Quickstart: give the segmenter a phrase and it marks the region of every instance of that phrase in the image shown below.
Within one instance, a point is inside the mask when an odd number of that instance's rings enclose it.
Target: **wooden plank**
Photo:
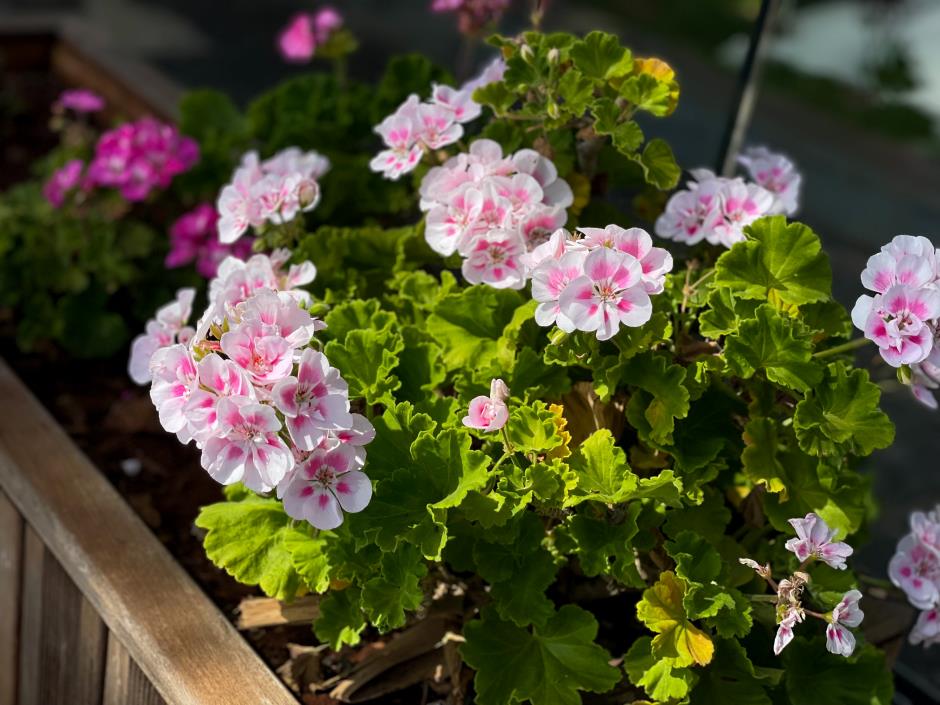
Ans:
[[[18,629],[20,604],[19,603],[22,561],[23,522],[17,510],[3,492],[0,492],[0,705],[13,705],[16,699],[17,670],[18,666],[17,651],[19,642]]]
[[[116,637],[110,632],[107,645],[107,656],[102,705],[165,705],[165,702]]]
[[[52,554],[46,550],[43,561],[42,586],[41,638],[39,651],[41,676],[38,690],[40,703],[74,702],[95,704],[100,702],[107,631],[94,609],[81,593]]]
[[[281,625],[311,623],[320,616],[319,601],[319,596],[313,595],[306,595],[287,603],[271,598],[259,597],[243,599],[238,608],[238,620],[236,624],[239,630],[244,630]]]
[[[22,561],[21,603],[20,607],[18,701],[19,705],[42,705],[39,692],[39,687],[42,675],[40,667],[40,656],[42,625],[42,589],[45,549],[40,536],[28,525],[24,525]]]
[[[4,363],[0,362],[0,485],[149,679],[169,705],[297,705],[295,699],[130,508]]]

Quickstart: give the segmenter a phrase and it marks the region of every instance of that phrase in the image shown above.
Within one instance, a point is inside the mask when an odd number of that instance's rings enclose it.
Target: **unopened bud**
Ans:
[[[316,181],[312,179],[304,179],[297,185],[297,200],[301,210],[308,211],[316,206],[320,197],[320,190]]]
[[[522,44],[520,49],[520,53],[524,61],[531,64],[534,59],[534,53],[531,47],[527,44]]]
[[[559,62],[560,58],[559,48],[555,47],[550,49],[547,55],[547,58],[550,65],[555,65]]]
[[[547,107],[547,113],[551,118],[556,119],[560,116],[560,112],[559,108],[556,102],[550,102]]]

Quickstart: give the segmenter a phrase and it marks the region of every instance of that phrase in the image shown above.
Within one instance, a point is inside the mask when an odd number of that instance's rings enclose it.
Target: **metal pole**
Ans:
[[[722,140],[716,168],[718,174],[728,176],[733,174],[738,156],[751,120],[758,92],[760,72],[769,39],[770,29],[780,7],[781,0],[762,0],[761,8],[752,32],[747,53],[740,72],[728,120]]]

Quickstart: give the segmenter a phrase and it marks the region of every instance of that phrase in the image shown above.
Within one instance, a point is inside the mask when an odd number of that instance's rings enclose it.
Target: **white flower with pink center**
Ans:
[[[276,486],[294,466],[294,456],[279,435],[281,424],[272,408],[257,402],[224,398],[218,402],[218,435],[209,438],[204,447],[201,460],[202,465],[214,479],[224,485],[240,482],[255,492],[268,492]]]
[[[934,282],[937,276],[935,269],[928,260],[913,254],[907,254],[897,258],[889,252],[882,251],[869,259],[866,268],[861,274],[861,282],[867,289],[880,293],[885,293],[893,286],[901,284],[915,288],[920,288]]]
[[[276,336],[283,337],[291,347],[299,348],[308,344],[316,331],[321,329],[326,325],[315,319],[287,292],[279,292],[269,289],[262,289],[241,305],[240,317],[242,324],[247,324],[264,336]]]
[[[462,419],[462,423],[468,427],[487,432],[496,431],[504,427],[510,416],[506,402],[509,397],[509,390],[503,380],[496,378],[491,381],[490,396],[478,396],[471,400],[468,409],[468,414]]]
[[[789,539],[785,545],[786,549],[794,553],[801,562],[816,559],[823,561],[832,568],[843,570],[847,567],[845,561],[853,553],[853,549],[846,543],[833,541],[837,533],[830,528],[822,518],[813,513],[809,513],[803,518],[796,518],[788,520],[797,533],[797,537]]]
[[[344,519],[343,513],[357,513],[366,508],[372,498],[372,485],[366,474],[356,469],[352,450],[343,445],[330,450],[315,450],[300,463],[292,474],[278,486],[278,496],[283,499],[285,512],[293,518],[304,520],[321,530],[330,530],[339,527]]]
[[[912,645],[922,644],[926,648],[940,643],[940,607],[936,607],[921,612],[909,636],[909,640]]]
[[[744,151],[738,158],[738,162],[746,168],[751,178],[759,185],[773,194],[774,202],[769,212],[771,214],[781,213],[790,216],[794,215],[799,207],[799,195],[802,177],[791,160],[781,154],[774,153],[763,147],[753,147]]]
[[[526,251],[521,235],[514,231],[495,229],[475,239],[462,266],[462,272],[465,279],[472,284],[484,283],[496,288],[504,288],[521,289],[525,283],[525,270],[519,259]]]
[[[519,219],[519,229],[530,252],[534,249],[544,244],[554,232],[563,226],[567,220],[567,212],[561,206],[548,206],[537,204],[527,210]]]
[[[756,184],[746,184],[742,179],[727,180],[720,192],[722,220],[713,228],[720,243],[729,248],[745,239],[743,229],[759,218],[768,214],[774,202],[773,194]]]
[[[903,590],[912,604],[919,609],[927,609],[940,602],[940,558],[916,538],[913,534],[909,534],[900,541],[888,567],[888,573],[891,580],[895,585]]]
[[[614,336],[622,325],[633,327],[642,325],[650,319],[652,312],[652,304],[643,284],[642,269],[636,257],[606,247],[596,249],[588,254],[584,262],[584,273],[570,282],[559,298],[560,312],[572,322],[577,330],[595,333],[599,340],[607,340]]]
[[[464,123],[476,119],[481,113],[482,107],[472,99],[472,90],[456,89],[450,86],[437,84],[433,84],[432,89],[431,101],[435,104],[449,110],[457,123]]]
[[[578,228],[584,237],[579,241],[579,245],[589,250],[599,247],[608,247],[631,255],[637,259],[641,266],[644,286],[648,294],[658,294],[664,290],[665,275],[672,270],[673,262],[671,254],[665,249],[654,247],[650,235],[644,230],[636,227],[626,229],[612,224],[604,228]]]
[[[417,128],[417,139],[429,149],[439,149],[458,141],[463,135],[463,127],[455,121],[454,112],[448,108],[440,105],[424,103],[418,106],[416,118]]]
[[[265,173],[276,174],[284,176],[295,173],[307,178],[317,181],[323,177],[329,170],[331,166],[329,159],[313,150],[304,152],[297,147],[288,147],[263,162],[260,166]]]
[[[898,261],[907,256],[911,256],[925,261],[931,265],[940,278],[940,250],[934,246],[930,239],[922,236],[898,235],[880,249],[881,251],[890,255]]]
[[[420,161],[424,153],[424,147],[417,142],[417,130],[412,118],[394,114],[381,123],[375,130],[383,139],[387,147],[373,158],[370,162],[370,169],[383,174],[388,179],[395,180],[414,169]]]
[[[343,445],[349,447],[353,453],[356,466],[360,468],[365,465],[366,455],[366,446],[375,438],[376,432],[374,427],[368,419],[361,414],[353,413],[351,426],[343,429],[327,431],[326,435],[317,447],[328,450]]]
[[[547,260],[560,258],[576,244],[572,237],[571,233],[563,228],[556,228],[544,242],[532,248],[519,259],[530,272]]]
[[[797,609],[790,609],[779,623],[774,642],[773,649],[775,655],[780,655],[781,651],[794,639],[794,628],[796,624],[803,622],[803,615],[801,611]]]
[[[337,369],[332,367],[323,353],[307,348],[301,357],[296,375],[281,380],[273,388],[272,395],[275,406],[286,417],[286,425],[292,441],[299,449],[308,451],[317,448],[328,431],[340,431],[352,427],[353,419],[349,411],[348,387]]]
[[[720,197],[721,187],[719,180],[713,178],[697,184],[689,183],[690,189],[676,192],[667,203],[664,213],[660,215],[655,224],[655,232],[660,237],[691,245],[694,245],[704,240],[717,245],[716,227],[722,222],[721,201]]]
[[[585,260],[588,253],[585,251],[571,250],[558,257],[546,257],[532,272],[532,298],[539,303],[535,311],[534,318],[540,326],[556,325],[562,330],[571,334],[576,328],[575,323],[561,311],[560,300],[562,294],[572,281],[583,275]]]
[[[884,360],[894,367],[923,362],[933,350],[934,331],[930,324],[940,316],[940,290],[923,288],[919,289],[903,285],[894,285],[883,294],[878,294],[874,297],[861,295],[852,311],[853,324],[864,332],[865,336],[877,345]]]
[[[246,372],[239,366],[215,353],[209,353],[197,363],[199,387],[193,391],[184,407],[184,412],[191,434],[198,445],[202,445],[211,437],[218,432],[218,403],[222,398],[233,397],[255,399],[255,390]]]
[[[137,384],[143,385],[151,381],[150,363],[155,351],[178,342],[185,345],[192,336],[194,330],[187,326],[192,310],[192,304],[196,291],[190,287],[178,290],[176,299],[160,308],[153,319],[147,322],[144,333],[136,337],[132,343],[128,365],[129,376]]]
[[[513,167],[520,174],[530,175],[540,186],[543,192],[542,200],[548,205],[559,206],[566,209],[572,205],[574,198],[569,184],[563,179],[558,176],[557,169],[552,161],[532,149],[522,149],[515,153],[511,159]]]
[[[196,364],[189,349],[180,343],[159,349],[154,353],[150,363],[152,382],[150,394],[151,399],[158,411],[160,423],[167,432],[181,434],[182,442],[188,442],[190,437],[186,432],[187,420],[184,410],[190,396],[198,388],[198,376]]]
[[[910,523],[913,535],[929,550],[940,560],[940,504],[937,508],[930,512],[924,512],[916,511],[911,514]]]
[[[435,206],[426,216],[425,238],[432,249],[443,256],[449,256],[457,250],[458,244],[472,239],[472,235],[479,229],[479,220],[483,209],[484,199],[482,192],[474,187],[466,187],[454,194],[449,203]]]
[[[864,618],[864,614],[857,604],[862,596],[859,590],[851,590],[845,594],[841,600],[831,613],[826,631],[827,649],[831,653],[848,657],[854,652],[856,641],[855,636],[847,627],[855,628],[859,626]]]
[[[258,324],[243,324],[222,335],[220,342],[221,349],[228,357],[247,372],[255,384],[266,385],[272,384],[289,376],[293,367],[293,346],[281,335],[264,335]]]
[[[931,362],[931,358],[940,357],[940,344],[937,339],[937,332],[935,328],[935,335],[930,357],[922,362],[911,365],[912,378],[911,383],[911,390],[915,398],[926,407],[934,411],[938,410],[938,402],[933,393],[940,388],[940,368]]]

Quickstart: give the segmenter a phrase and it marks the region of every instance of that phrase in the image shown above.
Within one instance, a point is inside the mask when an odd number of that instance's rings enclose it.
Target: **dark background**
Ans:
[[[760,96],[747,140],[790,155],[804,174],[803,208],[798,217],[819,232],[832,259],[837,297],[849,307],[862,291],[858,276],[867,258],[895,234],[927,235],[940,245],[940,140],[936,124],[940,113],[940,3],[936,0],[793,0],[783,3],[762,76]],[[279,80],[305,69],[284,65],[275,49],[275,35],[294,13],[315,5],[293,0],[0,0],[1,15],[66,11],[80,13],[116,52],[151,63],[185,88],[221,88],[242,103]],[[596,28],[618,33],[635,54],[660,56],[676,69],[681,88],[679,107],[673,117],[645,124],[648,133],[669,139],[682,167],[714,166],[731,104],[736,75],[759,4],[758,0],[549,0],[544,28],[581,32]],[[886,409],[898,426],[895,446],[868,459],[864,470],[873,473],[881,512],[856,565],[875,576],[883,576],[897,539],[907,531],[908,512],[940,504],[940,416],[922,407],[892,380],[891,371],[875,364],[874,377],[884,381]],[[429,13],[430,0],[334,0],[362,45],[350,62],[353,75],[366,79],[380,74],[389,55],[419,50],[453,70],[462,47],[454,16]],[[907,647],[900,662],[940,688],[940,652]],[[512,31],[525,27],[529,3],[516,0],[501,28]],[[474,64],[486,61],[488,48],[477,47]]]

